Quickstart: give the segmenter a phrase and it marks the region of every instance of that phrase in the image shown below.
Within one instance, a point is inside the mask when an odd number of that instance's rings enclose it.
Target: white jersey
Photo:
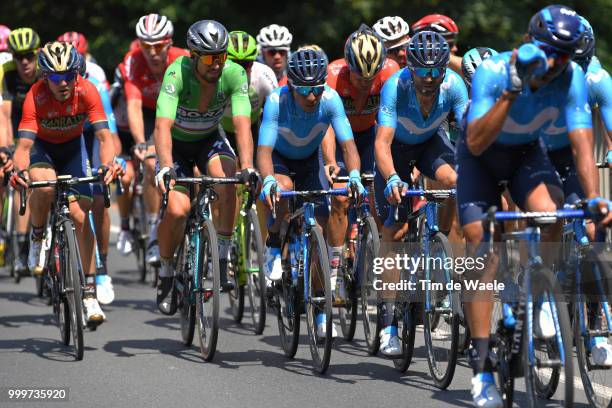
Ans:
[[[12,54],[9,52],[0,52],[0,66],[7,62],[11,61],[12,59]]]
[[[100,66],[95,63],[91,61],[87,60],[86,63],[86,72],[88,77],[95,79],[98,83],[103,84],[108,87],[108,82],[104,70]]]

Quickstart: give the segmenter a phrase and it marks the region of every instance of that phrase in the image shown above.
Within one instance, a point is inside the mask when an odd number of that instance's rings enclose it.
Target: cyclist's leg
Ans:
[[[155,171],[156,167],[155,150],[152,137],[154,129],[155,116],[155,112],[149,109],[143,108],[143,117],[148,148],[146,154],[150,158],[145,159],[145,171],[143,183],[143,192],[149,227],[149,240],[147,254],[147,263],[159,263],[159,250],[157,242],[157,229],[160,198],[158,191],[155,185]]]
[[[123,194],[116,196],[121,226],[120,236],[118,239],[117,245],[120,252],[125,255],[131,252],[130,229],[130,214],[132,203],[132,191],[131,186],[134,179],[134,164],[131,158],[130,150],[133,145],[133,140],[129,132],[119,131],[119,135],[121,147],[121,155],[126,161],[126,169],[125,173],[121,178],[121,182],[123,189]]]

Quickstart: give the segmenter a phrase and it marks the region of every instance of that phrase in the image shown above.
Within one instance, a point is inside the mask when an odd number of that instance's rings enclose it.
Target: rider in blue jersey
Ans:
[[[606,142],[608,147],[608,153],[607,157],[608,163],[612,162],[611,138],[612,134],[612,80],[606,70],[602,68],[598,60],[594,55],[595,45],[595,40],[592,28],[587,20],[581,17],[582,21],[586,28],[586,34],[587,42],[574,61],[580,65],[586,74],[586,80],[588,91],[588,103],[592,110],[599,109],[607,132]],[[553,129],[561,132],[543,130],[542,137],[547,149],[549,157],[562,182],[566,204],[573,204],[584,196],[573,157],[571,143],[566,128],[565,119],[562,115]],[[595,365],[612,367],[612,345],[608,344],[606,336],[590,337],[588,346]],[[595,240],[595,229],[593,223],[587,223],[587,231],[591,241]]]
[[[264,107],[263,120],[260,128],[257,155],[258,168],[264,180],[260,198],[272,208],[271,191],[290,190],[294,188],[290,173],[295,173],[295,190],[319,190],[323,188],[321,181],[324,177],[318,155],[319,146],[330,124],[333,128],[337,141],[345,153],[344,158],[351,182],[355,182],[361,194],[364,190],[360,178],[360,162],[350,125],[340,98],[336,91],[326,85],[328,59],[323,52],[312,49],[302,49],[292,54],[288,64],[288,84],[273,91],[268,97]],[[264,270],[267,277],[273,281],[281,278],[282,272],[280,253],[280,225],[287,211],[285,203],[278,206],[276,217],[268,229]],[[325,336],[326,323],[322,317],[317,317],[318,336]],[[325,210],[327,205],[325,202],[318,210]],[[318,216],[325,216],[324,212],[318,212]],[[335,326],[331,326],[335,335]]]
[[[555,5],[544,8],[531,18],[528,34],[532,45],[537,48],[538,59],[524,64],[517,64],[517,51],[500,54],[485,61],[478,67],[472,81],[472,100],[467,116],[467,131],[457,142],[457,197],[461,224],[472,255],[483,237],[482,217],[490,206],[499,205],[499,181],[507,181],[512,198],[521,209],[529,211],[554,211],[562,202],[561,183],[538,138],[543,130],[554,130],[559,116],[565,117],[578,171],[586,198],[593,199],[599,197],[598,176],[593,157],[591,115],[583,71],[569,61],[584,42],[585,28],[574,10]],[[470,358],[474,374],[472,381],[472,394],[475,405],[479,407],[502,407],[502,401],[496,388],[492,373],[493,367],[488,357],[491,310],[490,292],[478,292],[478,302],[468,301],[464,303],[472,339]],[[542,339],[555,334],[553,322],[542,306],[535,312],[534,333]],[[554,241],[561,231],[558,223],[543,234],[542,241]],[[495,259],[487,263],[483,276],[490,280],[495,274],[497,263]],[[600,209],[608,206],[601,200],[596,200]],[[610,215],[602,221],[609,223]]]
[[[459,75],[447,68],[450,54],[449,47],[443,36],[431,31],[422,31],[411,38],[407,48],[408,66],[389,78],[382,89],[375,146],[375,156],[378,171],[375,180],[377,210],[383,222],[388,219],[390,205],[398,205],[401,201],[402,180],[409,180],[414,166],[429,178],[438,181],[445,188],[453,188],[456,183],[456,174],[454,170],[454,149],[446,135],[443,123],[451,110],[458,119],[464,115],[468,99],[465,84]],[[385,301],[380,308],[382,326],[380,351],[384,356],[396,356],[402,353],[394,310],[395,294],[391,292],[384,295]],[[400,205],[398,222],[386,222],[382,229],[383,241],[399,241],[407,231],[407,209]],[[382,282],[399,282],[399,271],[388,271],[382,274]],[[441,222],[441,230],[447,234],[450,227],[450,219],[445,225]],[[448,208],[454,208],[454,202],[448,202]]]

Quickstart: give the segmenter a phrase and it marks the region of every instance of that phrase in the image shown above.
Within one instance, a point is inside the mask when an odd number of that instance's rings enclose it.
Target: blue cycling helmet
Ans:
[[[311,48],[302,48],[291,54],[288,62],[287,71],[288,81],[294,86],[317,86],[325,84],[327,76],[328,59],[323,51],[318,50]]]
[[[585,71],[590,63],[595,51],[595,40],[594,33],[592,27],[588,21],[584,17],[580,16],[580,19],[583,24],[585,28],[585,43],[584,47],[576,51],[574,59],[578,64],[580,64]]]
[[[471,79],[475,72],[477,67],[485,60],[493,56],[498,54],[498,52],[490,48],[486,47],[477,47],[471,49],[463,55],[461,66],[464,78],[467,84],[471,84]]]
[[[583,48],[586,40],[585,35],[586,29],[579,16],[575,11],[565,6],[559,5],[552,5],[544,8],[534,15],[530,21],[528,31],[530,38],[550,45],[568,54],[573,55],[579,50]]]
[[[413,36],[410,40],[407,47],[407,59],[409,64],[415,68],[438,68],[447,66],[450,58],[450,50],[447,42],[441,34],[431,31],[421,31]]]

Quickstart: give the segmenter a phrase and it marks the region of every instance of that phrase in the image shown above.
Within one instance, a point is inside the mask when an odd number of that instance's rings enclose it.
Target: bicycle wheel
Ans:
[[[133,227],[133,236],[136,246],[135,250],[140,277],[140,282],[145,282],[148,270],[146,259],[147,231],[147,221],[143,197],[139,194],[135,194],[133,208],[132,207]]]
[[[528,407],[538,407],[537,397],[548,399],[554,394],[559,384],[559,377],[562,372],[565,379],[573,379],[573,362],[571,328],[569,321],[567,303],[561,300],[561,290],[551,271],[541,267],[536,267],[531,272],[533,307],[534,313],[545,301],[550,307],[558,335],[548,339],[537,338],[535,331],[527,332],[524,343],[524,358],[526,362],[524,366],[525,379]],[[574,386],[573,381],[564,381],[563,388],[562,406],[573,407],[573,398]],[[529,364],[530,358],[530,349],[533,350],[533,364]],[[536,323],[535,317],[531,317],[534,327]]]
[[[316,372],[323,374],[328,368],[330,359],[333,339],[332,334],[332,300],[329,263],[327,248],[320,226],[316,225],[311,229],[308,240],[307,258],[305,264],[305,270],[308,274],[307,284],[307,299],[305,299],[305,308],[310,350],[313,361],[313,366]],[[326,328],[324,338],[318,335],[317,317],[322,314],[325,316]]]
[[[606,296],[606,284],[612,276],[609,263],[602,260],[598,254],[591,249],[586,256],[587,262],[583,269],[587,268],[591,269],[590,275],[596,277],[602,296],[597,297],[598,302],[588,302],[584,293],[577,293],[577,298],[574,304],[574,335],[579,369],[586,396],[592,407],[603,408],[612,406],[612,397],[609,393],[604,391],[612,386],[612,378],[609,367],[595,365],[592,360],[591,352],[587,345],[593,337],[603,337],[610,343],[610,329],[607,318],[612,312]],[[599,320],[600,330],[592,330],[598,323],[592,319]]]
[[[398,331],[401,335],[400,339],[402,343],[402,354],[400,358],[393,359],[394,366],[399,371],[403,373],[408,369],[411,363],[413,355],[417,319],[417,317],[420,313],[420,308],[419,303],[402,302],[395,305],[400,308],[401,319],[398,319]]]
[[[240,254],[239,254],[241,246],[239,241],[243,239],[243,233],[242,226],[239,227],[239,232],[233,234],[232,244],[229,253],[228,268],[227,272],[229,280],[233,282],[234,288],[228,294],[233,317],[235,322],[241,323],[244,313],[245,289],[239,278],[242,272],[244,274],[244,266],[240,261]]]
[[[359,279],[361,286],[361,297],[362,319],[367,350],[370,355],[375,355],[378,351],[380,343],[379,342],[380,323],[378,313],[378,295],[373,283],[377,276],[373,271],[373,265],[375,257],[377,257],[380,247],[380,241],[376,224],[372,216],[365,217],[363,233],[360,236],[358,242],[357,258],[356,262]]]
[[[64,220],[61,224],[59,230],[59,234],[64,238],[59,240],[65,244],[61,250],[60,255],[62,269],[62,274],[64,281],[64,289],[68,305],[70,320],[69,324],[71,329],[76,358],[78,360],[83,360],[84,348],[83,328],[84,324],[83,311],[83,303],[81,275],[81,262],[78,256],[78,250],[73,225],[70,220]]]
[[[434,262],[433,268],[430,272],[429,278],[431,283],[427,289],[426,295],[429,299],[429,311],[425,307],[423,317],[425,343],[427,351],[427,356],[430,373],[437,388],[446,389],[451,383],[457,362],[459,335],[459,316],[457,312],[460,308],[458,292],[447,288],[447,284],[452,283],[452,277],[453,271],[445,268],[443,263],[439,265]],[[430,243],[430,257],[434,259],[453,259],[452,249],[446,236],[441,233],[436,233]]]
[[[49,295],[54,314],[60,331],[60,337],[64,345],[68,346],[70,343],[71,330],[70,325],[70,311],[68,301],[65,295],[63,295],[60,283],[61,276],[60,271],[60,251],[57,243],[53,243],[50,252],[51,259],[47,260],[46,267],[48,278],[50,283],[49,288]]]
[[[274,283],[274,299],[281,346],[285,355],[289,358],[293,358],[296,353],[299,341],[300,325],[300,294],[303,292],[299,283],[294,284],[292,274],[292,264],[291,259],[295,259],[298,254],[291,251],[298,251],[299,246],[297,242],[298,231],[294,223],[290,223],[281,247],[281,260],[283,272],[280,280]],[[297,268],[297,265],[293,265],[293,268]]]
[[[510,335],[506,336],[503,326],[503,323],[500,323],[500,328],[497,335],[495,345],[497,360],[497,368],[496,368],[503,404],[504,408],[513,408],[514,384],[514,377],[512,373],[511,366],[512,353],[511,352],[511,339]]]
[[[183,242],[179,249],[177,257],[176,279],[178,280],[177,288],[178,296],[179,320],[180,320],[182,341],[185,346],[192,346],[195,328],[196,307],[194,300],[192,277],[189,273],[189,264],[194,265],[189,258],[193,253],[189,250],[190,244],[187,236]]]
[[[358,303],[357,288],[357,283],[354,279],[353,274],[349,273],[344,273],[344,283],[347,295],[346,305],[338,307],[338,313],[342,335],[345,340],[349,342],[353,340],[356,329]]]
[[[198,285],[198,289],[196,293],[196,306],[197,324],[201,354],[205,361],[211,361],[215,354],[217,342],[219,325],[220,274],[218,244],[216,231],[211,220],[207,219],[202,223],[197,239],[196,273]]]
[[[248,296],[250,308],[250,312],[254,328],[256,334],[262,334],[265,328],[266,314],[266,286],[264,270],[264,246],[257,212],[253,207],[247,212],[246,221],[246,262],[247,282],[246,289]]]

